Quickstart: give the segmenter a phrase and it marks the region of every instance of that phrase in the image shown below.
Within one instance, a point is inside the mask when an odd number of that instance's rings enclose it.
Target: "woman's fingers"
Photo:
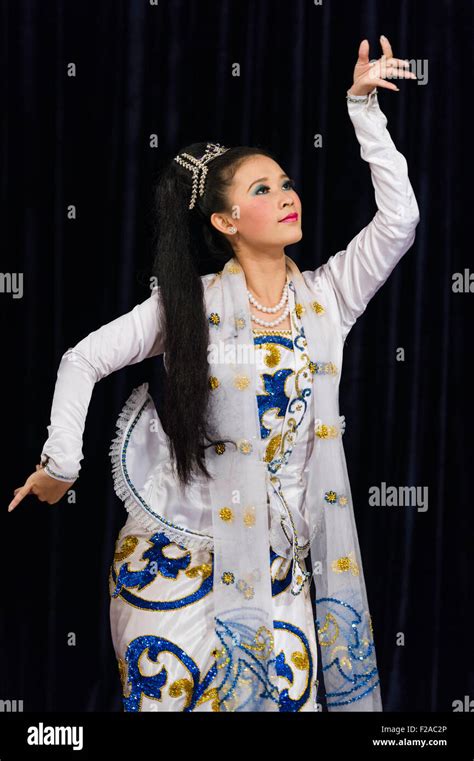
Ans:
[[[410,62],[404,59],[400,59],[396,58],[386,59],[383,55],[382,58],[375,60],[370,63],[370,71],[379,70],[383,72],[392,69],[399,69],[404,71],[409,69]]]
[[[374,78],[373,83],[378,87],[383,87],[397,91],[399,88],[395,85],[386,81],[386,80],[379,78]]]
[[[365,64],[369,63],[369,45],[368,40],[364,39],[360,44],[358,52],[358,59],[357,63],[361,64]]]
[[[401,78],[413,79],[417,79],[416,74],[410,71],[402,70],[395,70],[395,76]]]
[[[388,39],[383,35],[381,35],[380,40],[381,45],[383,52],[383,53],[386,57],[387,58],[391,58],[393,57],[393,53],[392,48]]]
[[[417,79],[416,75],[412,72],[405,69],[392,66],[385,67],[379,67],[371,69],[368,74],[368,82],[374,86],[388,79]],[[398,89],[393,86],[388,89]]]
[[[373,60],[370,64],[371,68],[372,67],[378,64],[382,66],[389,67],[397,66],[405,68],[409,67],[410,63],[408,60],[395,58],[393,57],[388,59],[383,56],[379,59]]]
[[[386,65],[388,66],[392,66],[405,67],[403,68],[409,67],[410,63],[410,62],[404,59],[392,58],[386,60]]]
[[[8,512],[12,511],[31,490],[31,484],[27,481],[24,486],[19,488],[15,490],[16,495],[10,503],[8,507]]]
[[[376,78],[371,79],[371,84],[378,87],[383,87],[394,90],[399,90],[399,88],[394,84],[382,78],[374,77]],[[410,73],[405,72],[405,78],[412,78]]]
[[[374,78],[376,76],[383,78],[409,78],[416,79],[416,75],[412,72],[405,69],[401,69],[394,67],[388,67],[387,69],[383,69],[380,71],[373,71],[370,75],[369,73],[370,78]]]

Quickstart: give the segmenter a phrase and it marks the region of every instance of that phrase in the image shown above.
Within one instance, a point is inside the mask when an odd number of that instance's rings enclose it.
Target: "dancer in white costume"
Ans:
[[[373,220],[341,251],[316,270],[302,273],[283,248],[301,238],[301,203],[292,183],[268,151],[247,147],[227,148],[213,143],[189,145],[167,168],[160,185],[162,235],[154,270],[158,281],[149,298],[126,314],[93,332],[64,354],[59,367],[48,432],[37,470],[16,493],[8,509],[13,509],[28,492],[55,503],[78,477],[86,416],[95,382],[124,366],[164,353],[167,376],[165,415],[163,426],[145,384],[133,390],[120,415],[111,451],[114,488],[130,514],[118,537],[109,576],[111,633],[121,675],[125,711],[318,711],[318,641],[328,710],[382,710],[374,641],[342,440],[345,424],[337,406],[343,346],[350,328],[414,240],[419,212],[403,156],[396,150],[378,102],[377,86],[395,89],[384,77],[409,77],[405,62],[393,57],[389,41],[382,39],[383,59],[369,63],[367,41],[362,41],[347,104],[364,159],[369,162],[378,210]],[[206,249],[224,268],[200,276]],[[188,312],[189,340],[183,341],[176,321]],[[310,596],[310,579],[314,579],[316,620]],[[186,293],[175,292],[180,277]],[[182,237],[179,252],[172,245]]]

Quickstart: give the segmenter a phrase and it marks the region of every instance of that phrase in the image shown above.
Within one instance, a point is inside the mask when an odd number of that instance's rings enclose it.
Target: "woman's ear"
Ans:
[[[225,233],[227,232],[228,227],[232,225],[232,223],[228,221],[225,215],[215,212],[211,215],[210,220],[211,224],[220,232]]]

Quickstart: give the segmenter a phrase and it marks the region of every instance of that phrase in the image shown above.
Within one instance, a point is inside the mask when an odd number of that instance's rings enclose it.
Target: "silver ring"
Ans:
[[[378,62],[378,59],[371,59],[370,61],[369,59],[369,64],[376,63]]]

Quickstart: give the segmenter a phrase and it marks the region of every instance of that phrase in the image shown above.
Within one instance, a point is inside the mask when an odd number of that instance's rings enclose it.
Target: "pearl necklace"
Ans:
[[[281,309],[286,302],[288,302],[288,288],[287,284],[285,284],[280,301],[275,307],[266,307],[260,304],[251,293],[247,290],[248,299],[256,308],[265,313],[275,313]],[[276,326],[285,320],[290,310],[289,304],[287,303],[285,310],[281,316],[272,321],[267,322],[251,314],[251,319],[258,324],[268,328]]]

